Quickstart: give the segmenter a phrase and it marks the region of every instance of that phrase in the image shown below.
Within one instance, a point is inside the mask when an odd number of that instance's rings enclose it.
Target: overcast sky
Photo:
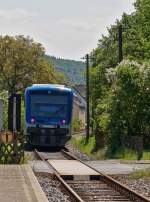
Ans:
[[[87,53],[89,53],[92,49],[96,47],[98,39],[102,34],[106,34],[107,27],[115,22],[115,20],[120,18],[123,12],[130,13],[134,10],[133,3],[136,0],[4,0],[0,0],[0,34],[16,35],[20,34],[31,37],[35,40],[43,44],[46,50],[46,53],[53,56],[79,60]]]

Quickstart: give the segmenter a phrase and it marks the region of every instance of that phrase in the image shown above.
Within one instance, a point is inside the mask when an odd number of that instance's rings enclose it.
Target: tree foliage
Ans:
[[[24,36],[17,36],[13,37],[9,36],[0,36],[0,86],[1,90],[6,90],[12,93],[12,92],[16,92],[24,90],[27,86],[32,84],[33,83],[50,83],[63,82],[63,78],[61,74],[56,73],[52,65],[44,59],[45,52],[44,49],[41,44],[35,42],[31,39],[29,37],[25,38]]]
[[[57,58],[53,56],[47,56],[46,54],[46,58],[48,61],[52,61],[53,64],[57,71],[64,73],[67,78],[67,81],[72,84],[80,84],[85,85],[85,63],[81,61],[69,60],[67,59]]]
[[[100,136],[104,134],[107,140],[107,145],[111,152],[115,152],[120,145],[122,136],[131,136],[136,135],[144,137],[145,145],[146,147],[150,147],[146,142],[150,141],[150,101],[150,79],[149,81],[150,73],[150,63],[149,65],[150,57],[150,11],[150,0],[137,0],[135,3],[135,11],[129,15],[123,13],[121,20],[117,20],[116,23],[108,28],[108,36],[103,36],[99,39],[97,48],[93,50],[91,54],[92,60],[91,81],[91,103],[94,113],[95,131],[103,131],[98,135]],[[123,28],[123,52],[124,62],[118,65],[118,28],[121,24]]]
[[[124,61],[111,71],[109,73],[109,77],[113,77],[112,84],[108,97],[101,103],[99,103],[98,109],[101,110],[100,123],[100,127],[102,127],[104,131],[107,131],[107,138],[109,149],[113,152],[117,150],[121,145],[121,138],[125,137],[136,136],[143,136],[146,141],[150,133],[150,105],[149,107],[150,99],[150,64],[145,64],[141,65],[135,62]],[[150,146],[148,142],[145,141],[145,147]]]
[[[97,48],[93,50],[92,54],[93,62],[93,66],[96,66],[100,64],[104,66],[106,68],[114,67],[117,65],[118,61],[118,26],[122,24],[123,30],[123,53],[124,59],[132,59],[140,61],[150,59],[150,21],[149,22],[150,16],[150,12],[146,12],[150,10],[150,0],[137,0],[135,4],[135,12],[129,15],[125,13],[123,13],[121,20],[117,20],[115,24],[110,26],[110,28],[108,28],[108,34],[109,35],[105,36],[102,35],[101,39],[99,39]]]

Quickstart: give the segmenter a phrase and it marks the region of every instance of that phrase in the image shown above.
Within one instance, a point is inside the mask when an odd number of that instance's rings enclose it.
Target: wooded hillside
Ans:
[[[65,59],[59,58],[53,57],[55,56],[50,56],[46,55],[46,58],[47,60],[52,62],[57,71],[59,71],[63,73],[64,73],[64,74],[69,82],[72,84],[85,84],[85,66],[84,62],[72,60]]]

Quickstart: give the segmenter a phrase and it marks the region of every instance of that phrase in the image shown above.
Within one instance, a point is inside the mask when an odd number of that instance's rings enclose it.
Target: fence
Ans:
[[[18,164],[23,162],[24,160],[24,140],[23,136],[19,133],[15,132],[4,131],[0,131],[0,163],[3,164]]]

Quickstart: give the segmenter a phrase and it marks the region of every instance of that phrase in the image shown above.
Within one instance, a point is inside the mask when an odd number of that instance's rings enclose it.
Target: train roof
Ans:
[[[30,91],[43,90],[55,90],[68,92],[72,92],[71,88],[69,88],[63,85],[55,84],[34,84],[31,86],[26,88],[26,91]]]

